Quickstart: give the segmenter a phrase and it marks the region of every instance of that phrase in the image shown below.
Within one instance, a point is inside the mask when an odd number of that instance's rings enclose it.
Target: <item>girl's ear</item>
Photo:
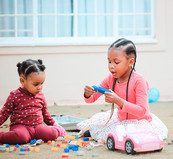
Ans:
[[[136,60],[132,57],[131,59],[130,57],[130,61],[129,66],[132,67],[134,65],[135,61]]]
[[[23,75],[21,75],[20,78],[20,82],[23,87],[24,83],[25,79]]]

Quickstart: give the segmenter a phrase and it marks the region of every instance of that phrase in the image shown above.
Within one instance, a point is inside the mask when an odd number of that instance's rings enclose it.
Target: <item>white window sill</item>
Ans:
[[[93,37],[93,38],[56,38],[42,38],[38,39],[30,38],[0,38],[0,47],[20,46],[48,46],[73,45],[109,45],[119,38],[97,38]],[[125,38],[133,41],[134,43],[139,44],[148,44],[157,43],[157,40],[153,38],[144,36],[142,37],[125,37]]]

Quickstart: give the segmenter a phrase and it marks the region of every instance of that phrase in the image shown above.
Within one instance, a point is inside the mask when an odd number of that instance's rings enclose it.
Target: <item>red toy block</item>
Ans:
[[[51,140],[50,140],[46,142],[48,143],[46,144],[51,144]]]
[[[68,158],[69,156],[69,154],[67,153],[63,153],[62,156],[62,158]]]
[[[81,142],[83,146],[90,145],[90,142]]]
[[[67,141],[62,141],[62,143],[67,144],[69,142]]]
[[[17,151],[17,147],[14,147],[14,151]]]
[[[59,143],[58,142],[57,147],[60,147],[61,143]]]
[[[28,148],[24,148],[25,151],[28,151]]]

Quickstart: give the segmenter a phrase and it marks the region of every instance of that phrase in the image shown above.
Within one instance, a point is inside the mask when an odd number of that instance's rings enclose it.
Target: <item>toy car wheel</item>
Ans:
[[[133,142],[130,140],[126,140],[125,145],[125,150],[127,154],[135,154]]]
[[[107,148],[110,150],[115,150],[115,144],[114,140],[112,136],[109,136],[107,140]]]

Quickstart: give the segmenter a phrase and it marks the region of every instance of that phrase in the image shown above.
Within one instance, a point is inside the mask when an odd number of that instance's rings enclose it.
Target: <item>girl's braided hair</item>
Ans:
[[[119,39],[110,45],[109,49],[108,50],[112,49],[113,48],[119,48],[124,50],[127,56],[128,59],[130,55],[134,55],[135,59],[134,65],[132,66],[130,74],[128,80],[126,90],[126,101],[128,101],[128,89],[129,83],[133,70],[135,70],[136,58],[137,57],[136,52],[136,48],[133,42],[124,38],[120,38],[122,39]],[[107,124],[110,120],[113,114],[114,110],[114,103],[112,103],[111,113],[109,118],[107,122],[106,121],[106,126]],[[113,92],[114,90],[115,85],[116,81],[116,78],[115,78],[113,83],[112,90]],[[128,114],[127,112],[126,121],[128,118]]]
[[[17,64],[19,77],[20,76],[23,75],[26,79],[28,75],[33,72],[43,72],[45,69],[46,68],[43,64],[42,60],[38,59],[40,60],[36,60],[28,59],[26,60],[21,63],[20,62]]]

